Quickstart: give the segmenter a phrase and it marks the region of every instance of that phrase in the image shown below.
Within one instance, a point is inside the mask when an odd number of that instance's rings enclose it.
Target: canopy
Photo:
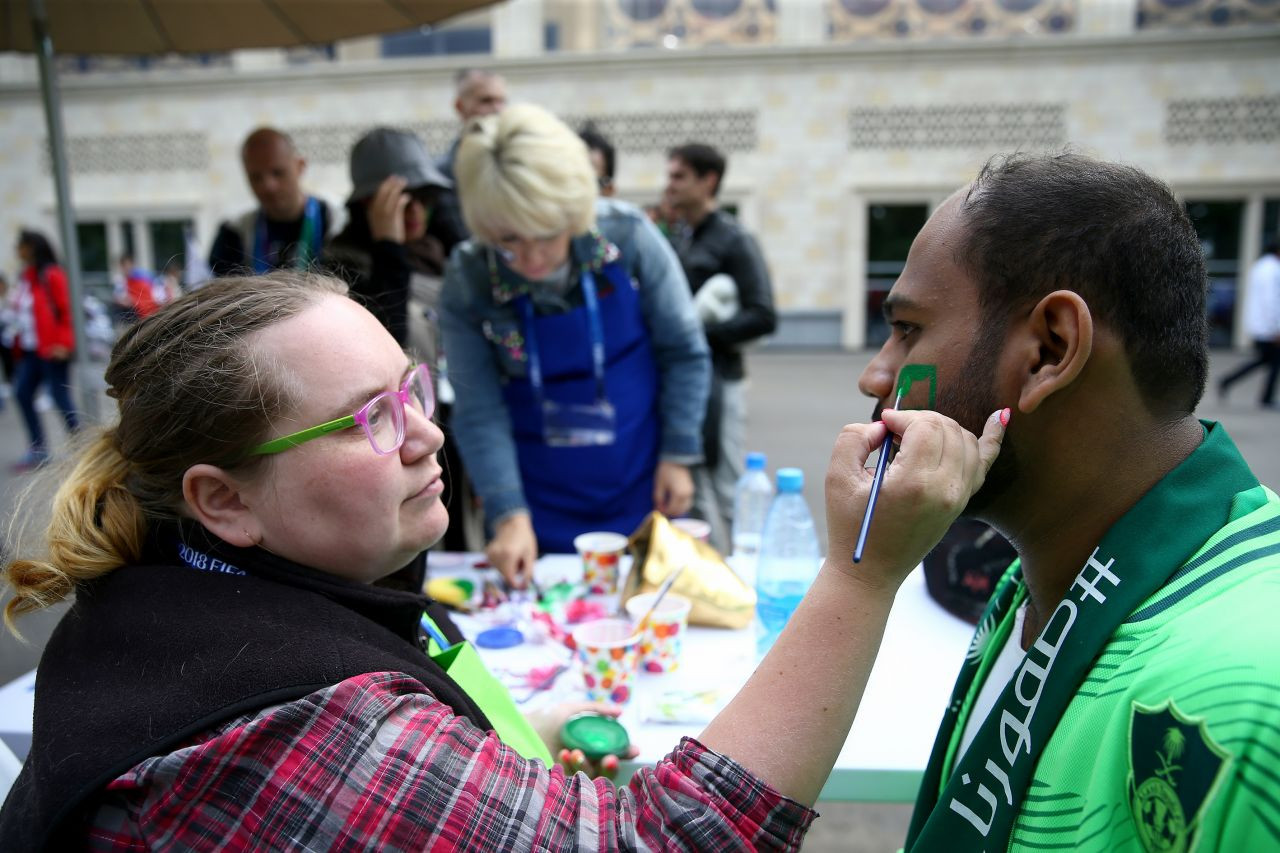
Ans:
[[[285,47],[328,43],[338,40],[433,25],[467,11],[490,5],[496,0],[44,0],[50,36],[58,52],[77,54],[145,54],[222,52],[235,49]],[[29,0],[0,0],[0,51],[37,51]]]

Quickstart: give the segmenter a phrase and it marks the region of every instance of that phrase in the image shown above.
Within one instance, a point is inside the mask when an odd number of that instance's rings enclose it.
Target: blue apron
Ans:
[[[653,508],[653,487],[660,443],[659,376],[636,288],[619,262],[605,264],[600,275],[612,290],[567,313],[538,316],[527,295],[520,296],[531,366],[537,361],[541,378],[541,394],[529,377],[510,378],[503,391],[511,420],[524,492],[539,545],[544,552],[573,553],[573,537],[588,531],[615,531],[628,536]],[[544,437],[543,399],[563,404],[591,405],[600,401],[593,359],[593,311],[603,346],[603,390],[615,413],[615,439],[610,445],[549,446]]]

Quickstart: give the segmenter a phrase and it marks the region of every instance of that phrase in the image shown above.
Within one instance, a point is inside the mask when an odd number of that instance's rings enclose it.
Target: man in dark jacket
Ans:
[[[262,127],[252,132],[242,145],[241,155],[246,177],[260,207],[221,225],[210,252],[209,267],[214,276],[263,273],[280,268],[306,269],[319,258],[326,238],[333,226],[333,218],[327,204],[322,200],[307,194],[300,183],[307,164],[287,134],[270,127]]]
[[[739,225],[734,217],[719,208],[718,194],[726,168],[725,156],[707,144],[690,143],[668,151],[668,180],[663,199],[681,221],[671,236],[699,309],[712,355],[713,385],[704,426],[705,464],[695,471],[694,512],[712,525],[711,543],[727,553],[731,535],[735,483],[742,473],[745,450],[745,364],[741,347],[775,330],[776,321],[770,276],[756,240]]]
[[[470,68],[459,71],[455,77],[456,91],[454,107],[464,130],[472,119],[500,112],[507,104],[506,82],[500,74],[483,69]],[[466,240],[470,235],[463,220],[457,193],[451,189],[440,195],[430,231],[441,241],[447,258],[455,245]],[[461,133],[437,165],[441,173],[452,183],[455,179],[454,162],[461,137]]]

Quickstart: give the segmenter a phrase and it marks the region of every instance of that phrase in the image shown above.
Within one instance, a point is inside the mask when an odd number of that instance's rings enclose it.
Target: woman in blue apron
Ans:
[[[693,489],[688,467],[701,459],[700,430],[709,383],[709,356],[684,275],[670,246],[638,208],[597,197],[598,184],[584,144],[568,127],[539,107],[520,105],[473,123],[459,145],[456,173],[463,210],[474,239],[456,248],[446,272],[440,319],[450,378],[457,395],[454,414],[458,444],[493,536],[487,549],[491,562],[518,585],[540,552],[571,552],[578,533],[602,530],[630,534],[652,509],[679,516],[689,509]]]

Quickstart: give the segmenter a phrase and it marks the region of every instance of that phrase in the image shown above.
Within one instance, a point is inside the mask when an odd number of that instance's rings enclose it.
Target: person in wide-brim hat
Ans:
[[[350,153],[350,171],[353,189],[347,203],[349,219],[345,228],[327,246],[320,266],[344,279],[357,299],[361,299],[403,346],[409,339],[408,304],[412,271],[435,272],[428,258],[425,264],[419,257],[439,193],[453,185],[434,164],[420,138],[408,131],[382,127],[372,130],[359,139]],[[411,253],[409,245],[419,250]]]

